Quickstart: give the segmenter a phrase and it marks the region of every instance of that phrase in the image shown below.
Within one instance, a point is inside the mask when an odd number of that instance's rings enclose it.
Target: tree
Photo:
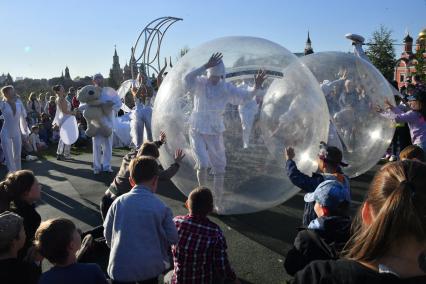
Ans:
[[[382,73],[384,77],[390,81],[392,81],[394,76],[394,69],[396,63],[394,45],[395,41],[392,37],[392,31],[381,24],[378,30],[374,31],[370,40],[369,41],[370,43],[366,52],[366,53],[373,65]]]
[[[426,51],[425,45],[420,45],[420,48],[416,51],[415,56],[417,62],[416,66],[416,70],[415,74],[420,76],[421,83],[422,82],[426,82],[426,60],[424,54]]]
[[[6,84],[7,85],[12,85],[14,81],[13,80],[12,75],[11,77],[10,73],[7,73]]]

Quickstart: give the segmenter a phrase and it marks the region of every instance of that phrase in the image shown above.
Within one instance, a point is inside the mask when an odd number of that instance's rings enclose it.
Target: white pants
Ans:
[[[58,143],[57,154],[59,155],[70,156],[70,153],[71,145],[68,145],[63,142],[61,138]]]
[[[13,172],[19,170],[21,170],[21,156],[22,142],[22,138],[20,134],[18,135],[13,137],[9,137],[6,135],[2,135],[1,138],[1,144],[3,151],[7,168],[9,172]]]
[[[93,150],[93,169],[96,171],[106,171],[110,169],[111,169],[110,162],[111,162],[112,152],[112,147],[113,137],[112,135],[108,136],[110,137],[96,136],[92,138]]]
[[[151,128],[152,120],[152,108],[149,106],[145,106],[144,111],[143,109],[144,116],[144,120],[145,128],[147,133],[147,137],[148,141],[153,141],[152,132],[152,126]]]
[[[153,141],[151,124],[152,116],[152,107],[145,107],[132,114],[131,121],[130,126],[131,124],[131,135],[133,144],[134,144],[138,150],[143,143],[144,141],[144,130],[146,130],[147,140],[149,141]]]
[[[226,163],[226,156],[222,133],[215,135],[202,134],[196,131],[190,130],[190,144],[196,160],[197,179],[199,186],[207,186],[212,190],[216,212],[220,214],[222,211],[223,205],[224,182]],[[207,169],[210,165],[212,168],[213,180],[213,184],[209,186],[207,180]]]
[[[202,134],[196,131],[190,130],[190,144],[196,160],[196,164],[195,168],[198,170],[204,168],[212,167],[212,174],[220,174],[225,173],[226,163],[226,159],[225,150],[222,133],[215,135]]]
[[[249,144],[250,137],[253,125],[255,119],[256,113],[254,113],[240,112],[240,117],[242,125],[242,132],[243,144],[244,148],[247,148]]]

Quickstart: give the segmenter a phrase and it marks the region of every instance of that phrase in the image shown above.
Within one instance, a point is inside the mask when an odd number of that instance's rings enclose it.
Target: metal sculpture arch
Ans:
[[[160,17],[147,24],[140,34],[132,48],[132,51],[130,63],[132,78],[135,79],[137,75],[138,70],[143,70],[148,78],[152,72],[158,73],[161,68],[160,65],[160,52],[162,41],[168,29],[175,23],[184,19],[173,17]]]

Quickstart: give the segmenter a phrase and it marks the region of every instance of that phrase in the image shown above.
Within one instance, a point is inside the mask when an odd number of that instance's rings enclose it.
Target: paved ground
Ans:
[[[226,216],[211,216],[212,221],[220,225],[225,234],[228,244],[228,251],[231,263],[242,283],[282,283],[289,278],[283,267],[283,262],[296,234],[296,227],[300,224],[303,210],[303,199],[302,194],[298,194],[290,200],[274,208],[253,214]],[[42,199],[37,209],[43,220],[53,217],[63,216],[73,219],[83,231],[101,224],[98,205],[101,197],[114,176],[106,174],[94,176],[91,169],[91,154],[86,154],[75,155],[73,160],[68,162],[61,162],[51,157],[44,160],[23,163],[23,167],[33,170],[42,184]],[[161,199],[169,205],[175,215],[187,213],[182,202],[186,199],[171,182],[161,184],[158,193]],[[375,169],[351,181],[352,191],[354,202],[353,211],[359,206],[369,182]],[[121,158],[126,150],[114,150],[112,165],[116,172],[121,164]],[[4,178],[5,170],[3,166],[0,170],[0,177]]]

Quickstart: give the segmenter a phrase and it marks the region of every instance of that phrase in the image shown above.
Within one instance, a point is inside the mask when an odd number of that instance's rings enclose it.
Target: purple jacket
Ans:
[[[420,145],[426,143],[426,122],[422,115],[419,112],[411,110],[404,112],[398,107],[394,107],[389,111],[383,114],[385,117],[393,119],[397,123],[401,123],[406,122],[409,127],[412,140],[414,145]]]

